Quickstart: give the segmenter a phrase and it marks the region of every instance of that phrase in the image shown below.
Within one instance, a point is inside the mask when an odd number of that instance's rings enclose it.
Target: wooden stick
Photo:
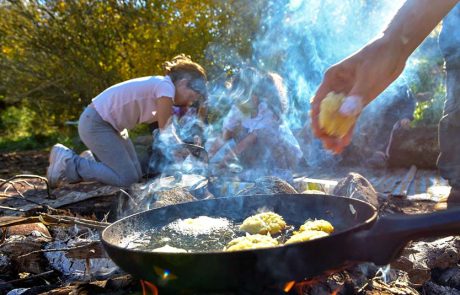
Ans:
[[[103,229],[109,225],[110,225],[110,223],[91,220],[80,218],[70,216],[50,215],[43,213],[39,215],[42,216],[45,222],[71,224],[75,224],[85,226],[92,228]]]
[[[6,227],[11,226],[25,224],[41,222],[40,221],[38,216],[34,216],[32,217],[11,217],[11,219],[9,220],[4,221],[0,221],[0,227]]]
[[[414,165],[412,165],[403,180],[401,192],[403,196],[407,196],[411,185],[415,177],[417,171],[417,167]]]
[[[23,212],[27,212],[24,210],[19,208],[15,208],[6,206],[0,206],[0,209],[14,211]]]
[[[47,178],[37,175],[21,174],[23,175],[17,175],[9,178],[5,180],[2,179],[2,183],[0,183],[0,188],[7,183],[13,183],[12,180],[15,179],[21,178],[34,179],[39,179],[45,182],[48,196],[48,198],[51,198],[50,187]],[[14,185],[13,186],[14,188]]]
[[[12,284],[29,280],[41,277],[54,273],[54,270],[50,270],[39,274],[29,276],[25,278],[17,279],[5,282],[0,282],[0,286],[3,285]]]
[[[98,241],[94,241],[80,246],[71,247],[56,249],[42,249],[34,251],[19,256],[16,258],[24,258],[31,255],[40,253],[55,252],[73,252],[77,253],[73,256],[78,256],[78,257],[82,256],[82,255],[78,253],[82,251],[80,250],[84,250],[88,252],[85,256],[85,258],[97,258],[102,256],[102,257],[106,256],[101,254],[101,251],[95,251],[102,247],[100,242]],[[94,250],[92,251],[89,250]]]
[[[34,223],[41,222],[46,225],[47,224],[75,224],[91,228],[98,229],[103,229],[111,224],[110,223],[91,220],[80,218],[68,216],[50,215],[43,213],[38,216],[26,217],[17,217],[10,220],[0,222],[0,227],[3,227],[16,225]]]

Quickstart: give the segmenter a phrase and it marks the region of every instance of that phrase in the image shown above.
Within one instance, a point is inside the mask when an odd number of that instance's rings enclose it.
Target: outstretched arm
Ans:
[[[234,149],[229,152],[224,156],[222,164],[226,164],[229,161],[234,157],[236,156],[238,157],[239,156],[245,151],[255,144],[257,140],[257,138],[256,134],[252,133],[250,133],[245,137],[236,145]]]
[[[157,101],[157,105],[156,116],[161,133],[166,132],[170,132],[170,139],[172,139],[171,143],[178,144],[182,143],[182,141],[177,134],[175,130],[171,124],[171,120],[173,112],[173,105],[172,98],[168,97],[160,97]]]
[[[169,123],[173,113],[173,103],[172,98],[168,97],[161,97],[157,99],[157,106],[156,115],[158,123],[160,130],[164,130]]]
[[[225,129],[224,130],[221,136],[219,136],[211,146],[209,149],[208,153],[209,157],[210,157],[214,156],[225,143],[232,138],[233,138],[233,132]]]
[[[345,93],[347,95],[339,111],[342,116],[354,116],[360,114],[363,107],[372,101],[400,75],[408,58],[412,53],[459,0],[440,0],[435,3],[431,0],[407,0],[394,17],[383,33],[354,54],[329,68],[326,72],[324,78],[312,100],[311,111],[312,126],[314,134],[323,141],[324,147],[331,150],[335,153],[340,153],[351,142],[353,127],[344,137],[339,138],[328,135],[319,127],[318,118],[321,102],[330,91]]]

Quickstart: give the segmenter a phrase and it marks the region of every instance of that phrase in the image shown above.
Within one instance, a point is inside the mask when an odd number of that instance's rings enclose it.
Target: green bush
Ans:
[[[29,136],[33,130],[33,124],[35,115],[33,111],[26,107],[22,107],[10,106],[0,113],[1,137],[6,136],[12,140],[16,140],[23,137]]]
[[[435,90],[431,99],[427,101],[417,102],[416,108],[414,112],[414,125],[419,126],[428,126],[437,125],[442,117],[443,109],[446,93],[444,85],[440,84]]]
[[[77,149],[83,149],[83,145],[76,139],[78,138],[77,129],[73,126],[65,126],[61,128],[50,127],[44,128],[45,125],[40,122],[40,118],[34,110],[26,106],[11,106],[0,112],[0,151],[24,150],[37,149],[46,149],[58,142],[62,143]]]
[[[445,83],[444,61],[438,47],[437,39],[439,32],[439,28],[437,28],[415,53],[413,59],[417,70],[412,80],[413,82],[410,86],[413,93],[416,94],[425,93],[425,99],[418,100],[414,114],[414,120],[413,124],[417,126],[425,126],[436,125],[441,118],[446,94]]]

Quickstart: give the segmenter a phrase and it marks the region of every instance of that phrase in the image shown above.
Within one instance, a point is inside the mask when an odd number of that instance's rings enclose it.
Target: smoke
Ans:
[[[326,69],[360,48],[381,32],[389,22],[404,1],[374,1],[352,0],[345,1],[329,0],[292,0],[288,1],[271,1],[262,17],[263,21],[259,34],[253,44],[254,52],[253,59],[259,64],[280,73],[286,80],[294,97],[291,101],[291,126],[295,128],[302,126],[305,122],[305,114],[309,109],[309,100],[318,86]]]
[[[309,120],[310,101],[321,81],[326,69],[359,49],[382,32],[405,1],[391,0],[376,1],[366,0],[349,0],[345,1],[331,0],[279,0],[277,1],[267,1],[265,7],[247,5],[248,13],[260,14],[261,22],[252,42],[252,55],[250,60],[244,60],[231,48],[211,48],[210,52],[220,52],[233,61],[228,68],[238,65],[250,64],[262,69],[276,72],[282,76],[289,91],[289,110],[285,117],[286,122],[298,139],[308,166],[331,165],[341,159],[322,149],[321,144],[310,132]],[[407,92],[401,86],[407,85],[407,80],[412,79],[417,65],[409,60],[403,75],[370,105],[361,118],[355,134],[360,135],[359,128],[371,120],[374,129],[362,131],[368,135],[381,128],[385,120],[393,120],[380,115],[382,109],[394,104],[393,100],[401,98],[397,91]]]
[[[274,72],[282,76],[288,91],[288,110],[283,115],[283,125],[268,136],[267,145],[277,145],[277,142],[292,142],[293,151],[299,146],[308,167],[333,166],[343,157],[334,155],[322,148],[321,142],[312,135],[309,116],[310,100],[320,83],[327,68],[345,58],[363,46],[381,33],[404,2],[391,0],[374,1],[370,0],[277,0],[243,4],[245,9],[238,9],[247,16],[255,15],[261,18],[254,32],[242,32],[242,24],[236,24],[227,28],[228,33],[241,32],[240,38],[251,41],[251,53],[248,57],[243,49],[227,44],[212,43],[207,50],[206,56],[216,64],[224,65],[215,80],[210,83],[208,105],[211,110],[208,125],[203,132],[203,139],[209,152],[214,139],[221,134],[225,118],[232,110],[235,100],[230,91],[228,83],[228,73],[249,66],[268,72]],[[369,146],[373,149],[383,149],[395,120],[400,116],[407,117],[406,114],[392,114],[391,109],[407,96],[407,113],[413,112],[414,98],[408,94],[407,80],[414,80],[417,64],[410,59],[402,76],[367,107],[360,118],[355,129],[355,137],[352,142],[356,147]],[[272,170],[274,154],[261,152],[265,157],[254,167],[262,174],[267,173],[267,168]],[[289,159],[289,153],[279,145],[278,160],[286,162],[283,158]],[[380,131],[386,128],[384,124],[389,124],[388,134]],[[237,168],[239,163],[230,163]],[[286,127],[292,131],[286,134]],[[239,1],[234,5],[242,5]]]
[[[324,1],[316,0],[291,0],[289,1],[270,1],[262,19],[265,20],[254,44],[254,59],[266,67],[276,69],[285,78],[290,90],[290,110],[287,118],[289,126],[295,130],[304,127],[303,133],[300,138],[305,158],[310,166],[325,165],[330,165],[340,158],[332,155],[321,148],[321,144],[308,133],[309,123],[310,98],[314,95],[326,69],[359,49],[382,31],[404,1],[372,1],[350,0],[346,1],[328,0]]]

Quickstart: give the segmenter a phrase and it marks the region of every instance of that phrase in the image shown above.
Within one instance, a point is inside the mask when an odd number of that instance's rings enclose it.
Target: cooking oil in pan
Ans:
[[[165,226],[151,229],[130,240],[126,245],[127,248],[138,250],[158,252],[199,252],[222,251],[227,244],[233,239],[246,234],[239,229],[241,223],[235,223],[228,219],[219,217],[215,218],[205,216],[201,216],[196,218],[178,219],[170,223]],[[282,243],[286,240],[286,237],[292,233],[293,227],[288,227],[281,234],[275,237]]]
[[[228,219],[224,218],[214,218],[206,216],[201,216],[196,218],[178,219],[164,226],[151,229],[143,233],[131,241],[127,246],[129,248],[139,250],[156,251],[160,252],[166,248],[166,252],[184,252],[183,250],[190,252],[213,251],[220,251],[232,239],[238,235],[238,226]]]

